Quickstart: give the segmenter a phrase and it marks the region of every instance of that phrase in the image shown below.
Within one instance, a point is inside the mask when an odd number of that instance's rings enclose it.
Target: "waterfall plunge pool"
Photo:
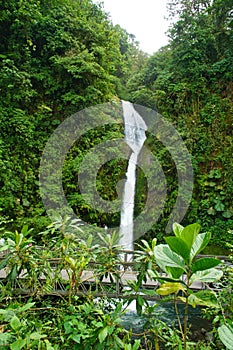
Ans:
[[[175,310],[173,301],[165,302],[148,301],[149,306],[155,306],[153,313],[149,316],[149,315],[143,313],[140,317],[136,311],[136,303],[134,300],[126,309],[125,314],[121,318],[121,324],[126,330],[131,330],[135,338],[145,330],[149,317],[154,318],[162,321],[168,326],[178,328],[177,316]],[[192,340],[196,341],[210,338],[211,324],[208,320],[204,319],[200,307],[192,308],[190,305],[189,310],[188,325],[189,323],[192,335]],[[185,307],[183,303],[178,303],[178,311],[182,323],[184,312],[184,307]]]

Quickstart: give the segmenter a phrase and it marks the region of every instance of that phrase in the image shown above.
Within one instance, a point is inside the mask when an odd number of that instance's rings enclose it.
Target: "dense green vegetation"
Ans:
[[[77,231],[81,232],[81,227],[68,217],[65,221],[53,223],[47,230],[41,233],[43,237],[43,245],[37,247],[26,225],[21,232],[12,232],[5,230],[0,243],[0,263],[1,283],[0,306],[0,349],[18,350],[23,349],[54,350],[64,349],[103,350],[110,348],[117,350],[187,349],[192,350],[224,349],[223,342],[228,349],[232,349],[232,297],[233,275],[232,270],[215,258],[198,258],[198,254],[203,251],[211,238],[208,232],[200,233],[200,225],[196,223],[183,227],[177,223],[173,225],[174,234],[166,239],[167,244],[157,244],[155,238],[150,246],[147,241],[143,240],[139,250],[135,252],[134,269],[138,271],[137,280],[127,281],[127,289],[123,283],[122,257],[119,253],[118,235],[105,235],[101,236],[102,244],[93,246],[91,236],[86,240],[77,239]],[[192,307],[201,306],[203,314],[213,323],[211,339],[194,339],[189,318],[189,305]],[[144,316],[144,326],[139,334],[135,334],[133,330],[126,330],[121,323],[127,306],[135,300],[137,313]],[[178,322],[170,326],[169,319],[165,324],[158,316],[157,307],[165,301],[173,303]],[[145,290],[144,283],[147,278],[158,282],[157,288]],[[121,287],[120,292],[124,299],[109,299],[109,295],[117,292],[117,285]],[[198,281],[205,286],[204,290],[192,291],[191,284]],[[156,303],[150,305],[147,301],[148,296],[158,299]],[[213,290],[214,282],[219,284],[217,292]],[[103,283],[103,278],[107,278],[111,283]],[[182,313],[180,303],[186,304]],[[227,291],[223,286],[227,282]],[[91,270],[93,275],[86,275]],[[222,282],[218,280],[223,276]]]
[[[88,106],[112,100],[117,96],[126,97],[125,84],[129,70],[136,69],[138,63],[137,56],[146,56],[138,51],[133,38],[118,26],[114,28],[101,8],[88,0],[74,2],[65,0],[53,1],[14,1],[0,1],[1,13],[0,17],[1,39],[0,43],[1,97],[0,103],[1,177],[0,181],[1,185],[0,206],[2,215],[14,220],[20,226],[25,222],[32,223],[36,231],[48,224],[40,197],[38,183],[38,171],[41,155],[46,142],[53,131],[66,117]],[[89,135],[84,144],[88,144],[95,135]]]
[[[155,108],[164,116],[170,119],[176,126],[184,140],[193,158],[193,163],[195,174],[195,185],[193,199],[185,221],[191,222],[198,218],[204,227],[212,229],[214,242],[220,245],[232,240],[232,236],[226,231],[232,227],[232,200],[233,166],[231,153],[233,149],[232,126],[233,119],[232,114],[232,70],[233,42],[232,1],[187,1],[170,1],[170,11],[171,17],[175,15],[178,20],[172,26],[169,33],[171,43],[149,58],[143,69],[129,79],[128,84],[132,101]],[[171,196],[167,211],[162,221],[167,220],[172,204],[173,196]],[[163,157],[160,162],[166,167],[169,157]],[[171,174],[171,165],[168,171]]]
[[[233,145],[233,93],[233,37],[232,0],[170,0],[169,5],[172,24],[169,31],[170,43],[149,57],[139,49],[134,37],[119,26],[114,26],[100,5],[93,4],[91,0],[0,0],[0,198],[1,235],[0,240],[0,273],[6,276],[0,280],[0,348],[13,350],[28,349],[117,349],[131,350],[144,349],[215,349],[232,348],[233,321],[232,316],[233,301],[232,294],[233,278],[232,267],[221,266],[218,259],[195,259],[210,241],[217,246],[229,249],[233,232],[233,163],[232,159]],[[109,302],[106,296],[96,300],[94,292],[106,292],[102,279],[107,276],[112,281],[120,282],[118,234],[100,236],[101,245],[95,245],[91,233],[68,219],[64,222],[51,223],[43,206],[39,190],[39,166],[44,147],[51,134],[67,117],[85,108],[108,102],[113,102],[111,113],[118,111],[120,98],[157,110],[172,123],[181,135],[192,157],[195,178],[192,202],[183,222],[185,227],[174,225],[174,236],[167,237],[164,245],[164,232],[177,196],[177,171],[170,152],[153,136],[148,133],[147,146],[159,161],[167,181],[167,198],[163,212],[159,220],[139,244],[135,267],[138,271],[138,280],[129,282],[124,301]],[[103,226],[114,227],[119,225],[120,214],[100,213],[84,201],[77,184],[79,168],[85,155],[97,144],[123,137],[123,126],[118,123],[114,125],[103,125],[84,134],[68,152],[63,168],[63,184],[67,200],[79,217],[93,226],[93,231]],[[116,158],[109,161],[97,171],[96,187],[103,198],[112,202],[117,196],[118,184],[125,176],[127,162],[116,153]],[[211,343],[193,341],[188,318],[188,306],[201,305],[203,314],[212,324]],[[172,300],[177,311],[178,327],[170,327],[155,317],[156,307],[148,305],[145,300],[148,294]],[[137,312],[147,315],[147,325],[140,337],[125,330],[120,321],[128,302],[136,301]],[[142,168],[137,168],[137,179],[135,216],[139,215],[145,205],[148,182]],[[81,279],[82,272],[91,266],[96,281],[89,290]],[[160,289],[149,291],[142,290],[142,282],[149,277],[160,283]],[[193,293],[189,284],[197,280],[207,284],[207,291]],[[185,303],[184,321],[178,314],[178,301]],[[208,290],[223,274],[223,279],[217,282],[218,293]],[[91,174],[95,165],[94,158],[87,170]],[[56,294],[54,287],[64,287],[61,294]],[[81,291],[85,291],[85,297],[76,296]],[[110,293],[114,286],[113,282],[107,288]],[[205,232],[199,234],[200,224]],[[66,272],[66,279],[60,274]],[[56,264],[53,258],[59,258]],[[18,277],[23,274],[21,282]]]
[[[0,2],[0,26],[1,30],[0,51],[0,88],[1,92],[0,107],[0,162],[1,166],[0,183],[0,209],[3,220],[12,220],[11,226],[20,227],[25,223],[34,228],[35,234],[46,227],[49,222],[42,204],[38,184],[38,171],[41,155],[46,142],[53,131],[66,117],[86,107],[122,98],[155,109],[173,123],[183,138],[192,156],[195,178],[195,185],[192,203],[184,220],[185,224],[198,220],[204,228],[212,230],[212,243],[226,248],[232,237],[233,214],[232,207],[233,180],[232,161],[232,70],[233,64],[232,0],[199,1],[170,1],[170,17],[176,19],[169,32],[170,43],[150,57],[139,50],[134,37],[118,26],[113,26],[99,5],[93,4],[91,0],[79,1],[60,0],[56,1],[12,0]],[[88,134],[71,150],[64,167],[64,186],[68,199],[75,211],[87,221],[99,226],[119,226],[119,216],[101,215],[88,206],[77,191],[77,168],[84,154],[96,142],[123,136],[122,128],[99,129]],[[149,136],[148,142],[163,168],[168,184],[168,198],[160,220],[148,234],[148,238],[162,237],[177,194],[176,169],[169,153],[154,139]],[[118,159],[107,164],[100,171],[97,179],[99,191],[104,198],[111,200],[116,197],[115,184],[125,176],[126,162]],[[135,215],[142,210],[146,194],[146,183],[143,172],[139,171]]]

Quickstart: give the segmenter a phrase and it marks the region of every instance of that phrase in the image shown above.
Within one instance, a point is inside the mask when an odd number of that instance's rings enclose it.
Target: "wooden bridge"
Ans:
[[[127,290],[129,290],[129,281],[136,282],[139,271],[135,271],[135,261],[129,261],[127,257],[135,255],[133,251],[124,251],[120,253],[122,258],[114,271],[104,274],[96,273],[94,268],[96,264],[94,261],[89,264],[90,268],[82,270],[81,274],[78,276],[78,280],[74,286],[74,291],[71,293],[79,296],[90,295],[97,297],[106,296],[110,298],[128,298]],[[61,262],[61,258],[54,258],[52,259],[47,259],[52,269],[50,273],[51,283],[49,290],[44,289],[46,281],[46,276],[41,275],[37,282],[36,290],[33,288],[27,288],[28,282],[27,283],[28,277],[26,271],[22,271],[18,277],[14,280],[13,291],[17,294],[29,295],[36,294],[40,294],[43,290],[43,294],[50,295],[58,295],[62,296],[68,295],[71,287],[68,282],[73,271],[62,268],[58,273],[57,268]],[[156,300],[160,298],[156,291],[160,284],[158,281],[147,278],[146,281],[143,281],[141,286],[137,293],[143,296],[144,299],[151,300]],[[210,286],[206,283],[196,281],[196,282],[191,285],[191,289],[196,290],[210,289]],[[230,259],[226,256],[199,255],[199,257],[214,257],[226,262]],[[4,268],[0,272],[0,279],[3,284],[6,279],[7,273]],[[152,295],[147,295],[142,292],[149,289],[156,292]],[[4,257],[2,255],[0,259],[1,261]],[[213,290],[218,290],[220,289],[211,288]],[[59,273],[59,279],[57,277]]]

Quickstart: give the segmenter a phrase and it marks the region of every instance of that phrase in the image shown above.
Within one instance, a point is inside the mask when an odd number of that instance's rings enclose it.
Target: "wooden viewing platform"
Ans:
[[[78,287],[76,286],[75,294],[80,296],[92,294],[95,297],[106,296],[112,298],[128,298],[127,293],[126,293],[129,281],[137,282],[137,276],[139,272],[133,270],[136,261],[129,262],[127,259],[128,255],[132,256],[135,253],[131,251],[124,251],[123,259],[116,268],[116,273],[108,273],[107,275],[96,273],[94,268],[95,262],[90,262],[90,269],[86,269],[82,271],[80,276],[78,276]],[[72,275],[72,270],[62,269],[58,271],[56,269],[61,261],[60,257],[59,258],[47,259],[52,267],[51,276],[51,283],[54,284],[49,292],[44,294],[50,294],[65,295],[69,294],[67,287],[69,278],[68,274]],[[156,294],[156,289],[161,285],[158,281],[147,278],[145,282],[144,280],[138,293],[148,300],[155,300],[160,298],[158,294]],[[13,288],[17,294],[35,294],[32,289],[25,288],[27,285],[27,276],[26,271],[22,271],[18,277],[15,280]],[[220,289],[211,288],[207,283],[197,281],[189,287],[194,291],[207,289],[218,290]],[[200,255],[197,257],[213,257],[218,258],[223,261],[229,261],[229,257],[225,256]],[[7,275],[6,269],[2,269],[0,272],[0,279],[3,283]],[[36,282],[41,285],[42,290],[45,283],[46,277],[42,275]],[[154,295],[147,295],[142,292],[147,289],[153,290],[155,291]],[[55,275],[59,275],[59,278],[56,279]],[[4,256],[0,256],[0,260],[2,260]]]

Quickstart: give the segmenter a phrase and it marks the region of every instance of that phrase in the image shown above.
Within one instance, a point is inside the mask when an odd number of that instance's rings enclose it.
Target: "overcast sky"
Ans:
[[[170,23],[163,17],[167,16],[166,6],[167,0],[98,0],[94,0],[94,2],[103,2],[105,11],[109,13],[110,17],[114,24],[118,24],[128,32],[135,35],[140,44],[140,48],[144,51],[150,54],[157,51],[161,47],[167,44],[168,39],[165,33]]]

